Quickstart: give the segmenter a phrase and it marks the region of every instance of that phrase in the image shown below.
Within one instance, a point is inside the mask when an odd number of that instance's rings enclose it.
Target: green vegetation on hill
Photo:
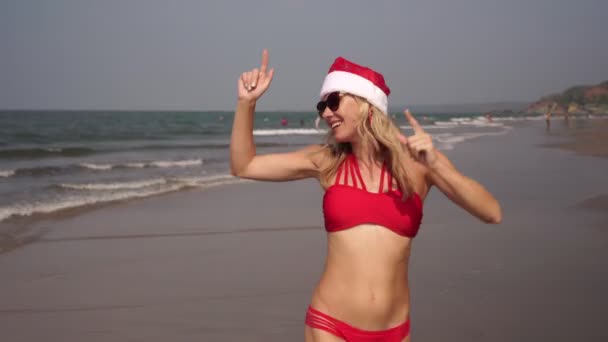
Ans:
[[[554,113],[604,113],[608,111],[608,80],[599,84],[590,86],[576,86],[569,88],[562,93],[546,96],[542,98],[528,107],[527,112],[533,112],[538,113],[547,111],[551,108],[554,108]]]
[[[563,93],[551,95],[545,98],[547,100],[551,100],[561,105],[569,105],[573,103],[578,105],[597,104],[608,104],[608,81],[606,81],[594,86],[574,86],[564,91]]]

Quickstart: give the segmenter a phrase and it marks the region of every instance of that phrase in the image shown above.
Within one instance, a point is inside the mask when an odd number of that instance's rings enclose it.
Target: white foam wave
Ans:
[[[183,167],[197,166],[203,164],[203,159],[189,159],[187,160],[179,160],[173,161],[167,160],[163,160],[148,162],[134,162],[122,164],[110,164],[88,163],[82,163],[78,165],[88,169],[99,171],[113,170],[112,169],[120,167],[133,168],[137,168],[156,167],[160,168]]]
[[[94,191],[123,190],[128,190],[139,189],[162,185],[170,183],[173,184],[179,184],[183,186],[205,186],[214,183],[226,181],[233,181],[235,177],[228,175],[213,175],[215,176],[195,177],[182,177],[165,179],[163,178],[157,178],[153,179],[127,182],[99,183],[75,184],[59,184],[60,187],[69,189]]]
[[[482,117],[478,117],[476,118],[453,118],[448,121],[437,121],[430,125],[423,125],[422,127],[425,129],[448,129],[458,127],[471,127],[469,126],[478,127],[503,127],[505,124],[498,122],[489,122],[486,118]],[[400,128],[405,129],[410,128],[410,126],[400,126]]]
[[[457,134],[445,133],[446,134],[441,134],[433,135],[433,139],[441,143],[444,143],[450,145],[456,143],[462,142],[468,139],[466,136]]]
[[[509,132],[513,128],[507,125],[504,130],[496,132],[486,132],[464,133],[447,133],[435,134],[431,137],[442,145],[438,147],[442,150],[450,150],[454,148],[454,144],[481,137],[486,136],[498,136],[503,135]]]
[[[0,170],[0,177],[10,177],[14,175],[15,173],[15,171],[13,170]]]
[[[463,126],[486,127],[499,127],[503,126],[503,124],[499,122],[494,122],[489,120],[482,116],[477,116],[479,117],[469,118],[453,118],[449,121],[457,123],[457,125]]]
[[[433,124],[437,126],[448,127],[453,127],[458,126],[458,122],[438,121]]]
[[[104,183],[73,184],[60,184],[59,186],[63,188],[79,190],[111,190],[134,189],[138,189],[157,185],[166,184],[167,180],[160,178],[155,179],[145,180],[140,181],[126,182]]]
[[[168,188],[138,192],[133,191],[119,192],[106,194],[99,196],[78,196],[70,197],[55,201],[17,204],[9,207],[0,208],[0,222],[12,216],[28,216],[39,213],[50,213],[65,209],[75,208],[90,205],[122,200],[146,197],[159,194],[177,190],[179,189],[178,184]]]
[[[237,181],[242,181],[237,178],[231,175],[214,175],[212,176],[190,177],[181,177],[173,179],[172,180],[188,186],[207,186],[210,184],[214,184],[218,183],[225,184],[226,181],[231,183]]]
[[[39,214],[52,213],[60,210],[76,208],[91,205],[130,199],[143,198],[194,187],[201,188],[207,188],[227,184],[245,182],[249,182],[229,175],[217,175],[215,176],[201,177],[179,178],[174,179],[167,183],[151,189],[132,189],[124,191],[108,192],[97,192],[84,195],[71,196],[51,201],[44,201],[29,203],[20,203],[5,207],[0,207],[0,222],[8,218],[15,216],[30,216],[34,214]]]
[[[326,134],[328,130],[309,128],[302,128],[300,129],[262,129],[254,130],[253,133],[254,136],[270,136],[291,135],[319,135]]]
[[[448,124],[450,125],[434,125],[436,124],[430,125],[422,125],[421,127],[426,130],[449,129],[453,128],[457,126],[457,124],[451,123]],[[407,125],[402,125],[404,126],[399,126],[400,129],[411,129],[411,126]]]
[[[539,115],[537,116],[529,116],[509,117],[498,117],[492,119],[495,121],[528,121],[545,120],[544,115]]]
[[[81,166],[85,168],[96,170],[109,170],[113,168],[114,166],[110,164],[104,164],[86,163],[82,163],[78,165]]]
[[[451,121],[454,122],[466,122],[471,120],[471,119],[467,117],[468,118],[452,118]]]
[[[422,125],[422,128],[425,129],[449,129],[454,127],[455,125],[454,126],[446,125]],[[400,126],[401,129],[412,128],[409,126]]]
[[[202,159],[193,159],[193,160],[171,161],[156,161],[149,163],[149,165],[162,168],[177,167],[186,167],[191,166],[202,165]]]

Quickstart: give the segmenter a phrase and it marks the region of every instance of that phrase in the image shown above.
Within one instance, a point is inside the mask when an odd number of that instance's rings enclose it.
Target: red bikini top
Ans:
[[[360,171],[356,157],[350,153],[337,170],[335,183],[326,190],[323,199],[323,209],[326,231],[335,232],[348,229],[363,224],[374,224],[382,226],[400,235],[412,238],[417,235],[423,215],[423,204],[421,198],[415,192],[405,200],[402,199],[402,193],[400,189],[393,190],[391,173],[386,171],[386,165],[383,163],[380,179],[380,188],[378,193],[374,193],[367,190]],[[384,192],[385,177],[387,180],[387,192]],[[349,175],[352,182],[349,186]]]

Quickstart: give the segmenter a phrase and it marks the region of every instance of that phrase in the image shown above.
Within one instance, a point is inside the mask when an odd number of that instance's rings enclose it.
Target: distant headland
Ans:
[[[527,107],[526,113],[532,114],[534,113],[543,114],[552,109],[553,115],[603,114],[608,113],[608,80],[596,85],[582,86],[575,86],[568,89],[561,93],[545,96]]]

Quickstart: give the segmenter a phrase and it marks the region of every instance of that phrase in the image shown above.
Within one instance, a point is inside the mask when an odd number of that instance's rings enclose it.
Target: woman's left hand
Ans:
[[[410,112],[408,108],[404,112],[406,118],[415,133],[408,137],[402,134],[399,135],[399,139],[403,147],[408,149],[415,159],[429,167],[432,167],[438,159],[436,150],[433,144],[432,137],[427,133],[424,130]]]

